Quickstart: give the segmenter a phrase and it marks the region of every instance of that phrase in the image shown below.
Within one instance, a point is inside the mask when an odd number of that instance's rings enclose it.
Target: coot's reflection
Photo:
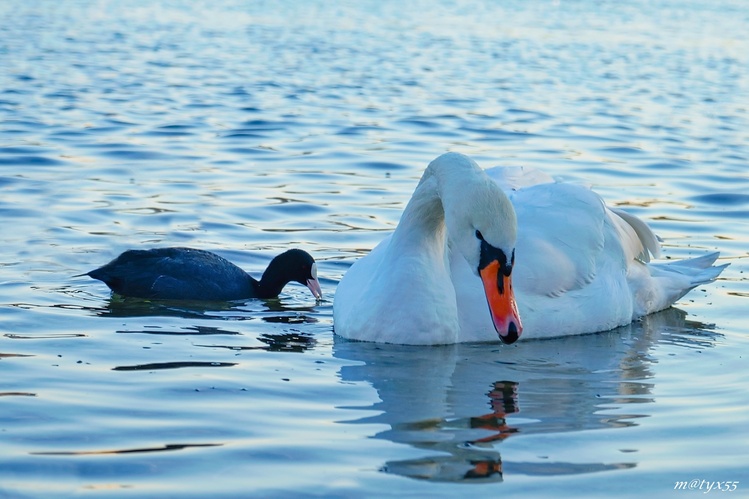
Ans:
[[[334,357],[360,362],[340,368],[342,381],[370,383],[377,391],[381,401],[361,409],[380,413],[347,423],[384,423],[388,428],[374,436],[425,450],[425,456],[417,459],[391,460],[383,464],[382,471],[420,479],[440,481],[501,481],[504,473],[535,475],[566,475],[633,467],[638,464],[632,460],[618,461],[619,449],[612,449],[612,462],[589,462],[583,455],[578,462],[564,462],[554,459],[556,448],[538,449],[538,459],[531,461],[502,460],[499,447],[505,439],[537,434],[558,434],[638,425],[640,418],[648,416],[647,406],[653,402],[652,391],[656,381],[652,372],[652,349],[658,343],[673,343],[688,347],[704,348],[713,345],[716,335],[703,325],[685,321],[685,313],[673,308],[612,332],[542,341],[523,341],[511,346],[478,344],[437,347],[412,347],[351,342],[337,339],[334,348]]]
[[[290,304],[278,299],[225,302],[179,300],[152,300],[137,298],[123,297],[113,294],[107,301],[105,307],[89,309],[96,315],[104,317],[172,317],[228,320],[239,321],[257,319],[267,322],[297,324],[318,322],[314,315],[315,307],[296,304]]]
[[[100,316],[141,318],[142,317],[178,317],[193,320],[186,324],[179,322],[172,324],[141,324],[135,328],[117,330],[117,334],[142,334],[162,336],[186,336],[205,337],[205,344],[195,343],[196,347],[216,348],[239,351],[250,350],[262,350],[276,352],[302,352],[315,348],[317,341],[314,336],[297,329],[284,327],[277,332],[252,335],[253,341],[244,342],[237,337],[233,341],[208,343],[209,338],[225,336],[241,336],[245,333],[230,326],[237,321],[259,320],[268,323],[288,325],[312,323],[318,322],[313,307],[293,306],[288,305],[279,300],[251,300],[247,302],[196,302],[134,299],[113,296],[105,308],[97,312]],[[213,323],[205,321],[220,320],[221,326],[206,325]]]

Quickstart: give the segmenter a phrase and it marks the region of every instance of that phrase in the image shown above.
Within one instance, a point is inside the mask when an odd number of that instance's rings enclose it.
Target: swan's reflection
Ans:
[[[362,363],[343,366],[339,373],[344,382],[367,382],[376,389],[381,401],[361,409],[380,413],[348,423],[385,423],[388,428],[374,436],[428,451],[425,458],[386,461],[382,471],[415,478],[439,481],[501,481],[504,473],[535,475],[555,475],[585,473],[637,466],[635,462],[573,462],[545,461],[542,448],[537,462],[502,461],[499,449],[502,441],[516,435],[554,434],[638,425],[638,418],[648,417],[647,404],[654,401],[651,394],[654,384],[652,349],[658,342],[703,348],[712,345],[717,334],[709,331],[703,324],[685,322],[686,313],[673,308],[611,332],[552,340],[520,342],[512,346],[478,344],[437,347],[406,347],[352,342],[336,339],[333,356]],[[612,408],[630,407],[631,411],[611,413]]]

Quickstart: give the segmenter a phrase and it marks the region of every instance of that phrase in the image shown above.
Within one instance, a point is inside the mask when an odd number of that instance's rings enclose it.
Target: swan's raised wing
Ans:
[[[486,174],[493,180],[507,193],[540,184],[550,183],[554,183],[556,179],[542,171],[532,168],[521,166],[503,166],[491,168],[485,170]]]
[[[545,183],[507,192],[516,210],[518,222],[518,239],[516,247],[516,273],[513,280],[518,291],[554,296],[585,286],[595,278],[599,259],[603,256],[605,237],[604,227],[605,209],[601,198],[585,187],[563,183]]]
[[[635,216],[620,209],[607,208],[607,213],[612,223],[616,229],[628,260],[636,259],[645,262],[649,262],[651,256],[656,257],[660,257],[660,243],[658,237],[653,233],[651,228],[643,221]]]
[[[637,259],[648,262],[651,254],[657,256],[660,249],[657,238],[643,221],[621,210],[607,208],[600,196],[586,187],[572,183],[558,182],[546,174],[532,168],[516,167],[499,167],[486,170],[487,174],[504,189],[513,203],[518,219],[518,241],[516,249],[516,276],[514,280],[516,289],[523,292],[556,296],[568,291],[580,288],[591,282],[602,267],[614,264],[613,268],[626,268],[627,262]]]

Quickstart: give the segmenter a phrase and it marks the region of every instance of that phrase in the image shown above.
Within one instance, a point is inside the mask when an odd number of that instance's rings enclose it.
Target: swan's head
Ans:
[[[517,220],[511,201],[491,179],[468,157],[453,153],[439,157],[435,162],[447,159],[454,164],[449,182],[443,183],[442,196],[450,246],[461,253],[474,273],[481,279],[494,326],[502,342],[510,344],[516,341],[522,333],[522,327],[512,285],[512,272],[515,261],[515,249],[517,229]]]

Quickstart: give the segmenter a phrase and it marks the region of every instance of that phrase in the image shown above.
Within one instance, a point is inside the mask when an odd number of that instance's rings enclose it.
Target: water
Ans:
[[[734,498],[749,488],[746,385],[749,212],[749,43],[745,35],[749,9],[743,2],[662,1],[656,2],[380,2],[3,2],[0,6],[0,405],[0,497],[453,497],[473,494],[483,497],[683,497],[691,492],[673,489],[680,480],[707,491],[708,482],[737,482]],[[713,285],[699,287],[672,309],[620,330],[576,338],[497,345],[414,348],[345,343],[332,335],[332,295],[345,269],[393,228],[427,162],[448,149],[467,153],[484,166],[519,163],[590,184],[610,202],[645,218],[663,239],[666,258],[681,258],[719,249],[729,268]],[[317,305],[303,286],[290,285],[278,300],[250,301],[223,309],[135,303],[113,299],[101,283],[72,276],[103,264],[127,248],[180,244],[216,251],[257,275],[274,255],[288,247],[303,247],[317,258],[326,301]]]

